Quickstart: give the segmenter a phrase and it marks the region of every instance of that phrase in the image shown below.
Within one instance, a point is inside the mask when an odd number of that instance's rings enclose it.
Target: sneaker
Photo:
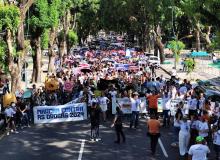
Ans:
[[[21,128],[22,129],[24,129],[23,125]]]
[[[95,141],[98,142],[99,141],[96,137]]]
[[[91,142],[94,142],[95,141],[92,137],[91,140]]]
[[[102,138],[97,138],[98,141],[102,140],[100,139]]]
[[[10,134],[8,131],[6,135],[9,136]]]
[[[12,128],[11,130],[12,134],[14,131]]]
[[[14,132],[17,134],[20,132],[16,131]]]
[[[26,127],[30,128],[32,126],[29,125]]]

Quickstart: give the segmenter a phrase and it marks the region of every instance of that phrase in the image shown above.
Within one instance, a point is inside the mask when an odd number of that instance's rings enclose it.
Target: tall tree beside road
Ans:
[[[100,0],[83,0],[82,3],[82,5],[80,9],[78,21],[78,25],[77,30],[78,36],[80,43],[84,43],[89,34],[95,35],[98,31],[100,29],[99,26],[99,22],[100,22],[98,17],[98,13],[100,4]]]
[[[21,0],[15,4],[11,4],[11,1],[3,1],[6,2],[1,4],[1,28],[0,30],[5,31],[6,35],[4,39],[4,40],[7,44],[7,48],[5,58],[6,56],[7,64],[6,62],[11,78],[11,89],[13,93],[20,85],[21,79],[21,70],[24,62],[27,46],[25,43],[24,34],[24,26],[26,15],[27,12],[31,5],[33,4],[34,0]]]
[[[31,43],[32,49],[33,47],[34,53],[32,54],[33,62],[33,67],[32,82],[41,82],[41,69],[42,65],[41,50],[42,49],[41,44],[41,37],[45,29],[49,29],[51,27],[49,13],[48,15],[50,6],[47,0],[36,0],[36,1],[32,7],[30,9],[30,17],[29,21],[30,25]]]
[[[49,36],[49,55],[48,72],[54,72],[55,70],[55,64],[54,66],[56,53],[55,51],[55,48],[54,48],[57,36],[58,27],[59,25],[61,5],[62,5],[61,0],[54,0],[50,2],[49,7],[49,19],[50,23]]]

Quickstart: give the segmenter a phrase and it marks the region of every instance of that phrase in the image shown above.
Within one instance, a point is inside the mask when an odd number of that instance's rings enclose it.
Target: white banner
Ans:
[[[121,109],[124,114],[130,114],[132,113],[131,108],[131,102],[129,98],[125,97],[126,98],[116,98],[116,102],[121,106]],[[141,97],[140,100],[141,100],[140,109],[140,113],[147,113],[146,106],[146,99],[145,97]],[[118,105],[112,105],[112,114],[116,114],[116,106]]]
[[[74,104],[70,104],[54,106],[38,106],[33,108],[34,119],[34,123],[36,124],[45,123],[54,123],[61,122],[78,121],[87,119],[87,107],[85,103],[76,103]]]
[[[170,103],[171,107],[170,111],[171,109],[171,114],[173,117],[176,113],[177,108],[176,105],[180,103],[182,101],[184,103],[183,110],[184,114],[188,114],[189,106],[188,105],[188,101],[179,99],[172,99]]]

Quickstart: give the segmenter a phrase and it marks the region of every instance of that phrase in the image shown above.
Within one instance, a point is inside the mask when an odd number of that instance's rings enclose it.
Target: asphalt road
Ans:
[[[168,155],[168,158],[165,157],[161,149],[160,145],[157,146],[156,156],[152,157],[151,155],[149,138],[146,135],[146,130],[145,121],[143,118],[140,123],[139,129],[130,129],[127,127],[129,123],[125,124],[124,130],[126,135],[127,140],[125,144],[114,144],[115,136],[114,128],[110,128],[110,121],[105,123],[100,126],[100,131],[102,140],[94,143],[90,142],[90,125],[88,121],[78,122],[61,123],[53,124],[35,125],[30,128],[21,129],[19,134],[10,134],[9,136],[5,136],[0,140],[1,160],[136,160],[134,159],[143,160],[175,160],[179,159],[178,152],[178,148],[172,148],[170,145],[172,141],[172,130],[167,128],[162,128],[162,134],[161,139],[165,149]],[[81,147],[82,143],[82,140],[85,140],[84,148]],[[81,149],[81,159],[78,159],[80,154]]]

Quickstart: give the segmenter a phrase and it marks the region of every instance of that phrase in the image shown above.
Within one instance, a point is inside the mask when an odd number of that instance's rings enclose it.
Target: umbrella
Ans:
[[[22,97],[22,98],[27,99],[27,98],[31,98],[32,93],[31,90],[27,89],[27,91],[26,89]]]
[[[82,68],[80,71],[84,73],[92,72],[92,70],[88,68]]]
[[[88,67],[86,68],[90,67],[90,65],[86,63],[81,63],[83,64],[79,64],[79,67],[85,67],[83,68]]]
[[[116,69],[119,71],[127,71],[129,69],[125,67],[117,67]]]
[[[107,58],[105,58],[100,61],[102,62],[110,62],[114,63],[115,61],[111,59]]]
[[[139,67],[137,66],[129,66],[129,70],[132,71],[133,71],[137,72],[139,69]]]
[[[79,55],[76,55],[75,58],[78,59],[82,59],[83,57]]]
[[[127,53],[123,50],[119,50],[118,53],[124,55]]]

